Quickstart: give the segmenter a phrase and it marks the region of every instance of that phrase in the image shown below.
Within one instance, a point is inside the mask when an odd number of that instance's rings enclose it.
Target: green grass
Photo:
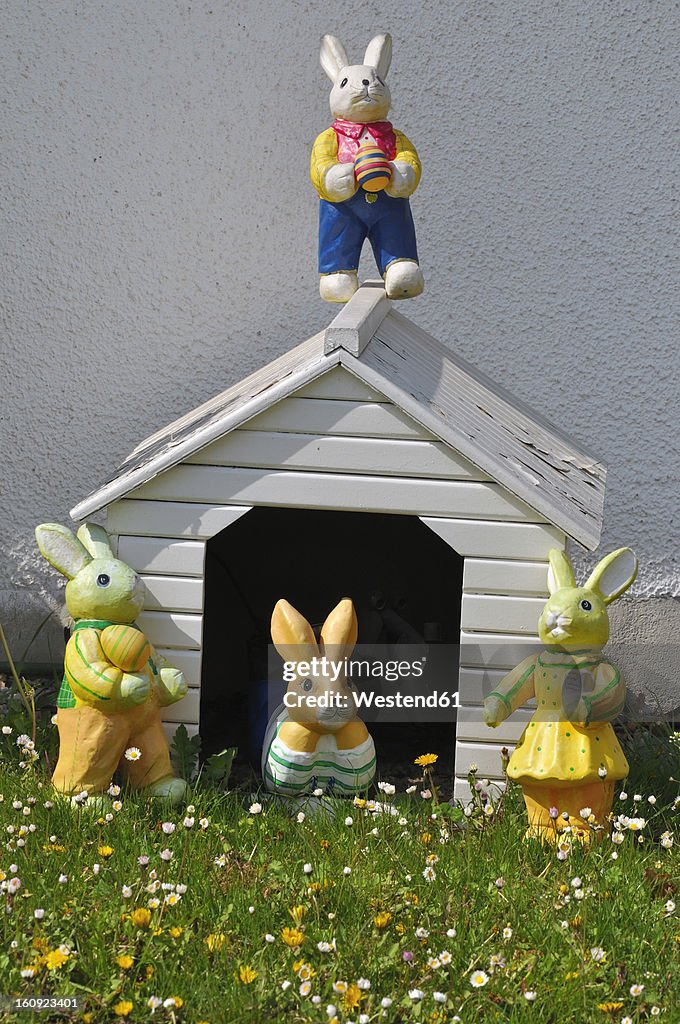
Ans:
[[[8,743],[0,775],[1,872],[22,881],[17,894],[0,893],[0,931],[0,991],[14,995],[78,995],[82,1008],[77,1014],[5,1015],[6,1020],[174,1021],[192,1023],[328,1022],[327,1006],[335,1005],[337,1021],[422,1022],[523,1022],[647,1021],[658,1006],[661,1021],[680,1021],[680,922],[678,912],[664,909],[680,884],[678,844],[666,850],[658,838],[674,827],[672,802],[648,803],[643,777],[632,777],[617,811],[646,817],[649,824],[616,847],[609,840],[587,849],[576,845],[564,862],[535,842],[523,843],[524,811],[515,789],[491,818],[476,814],[463,830],[431,799],[397,793],[395,816],[337,801],[330,810],[298,821],[291,809],[262,801],[262,813],[249,813],[250,795],[195,791],[192,828],[182,824],[186,812],[153,807],[138,795],[122,793],[122,809],[109,811],[111,820],[56,799],[39,767],[20,769]],[[153,870],[161,883],[188,887],[175,907],[163,901],[169,890],[159,889],[160,907],[151,910],[150,927],[135,924],[129,916],[155,896],[147,890]],[[184,1005],[149,1011],[148,999],[179,997]],[[283,940],[284,929],[300,927],[301,949],[290,949]],[[489,981],[475,989],[470,981],[474,971],[483,970]],[[431,881],[424,878],[428,855],[436,857]],[[64,944],[69,955],[45,958]],[[33,979],[20,976],[30,964],[37,968]],[[333,990],[334,981],[349,985],[347,994]],[[116,962],[120,955],[132,958],[127,970]],[[177,827],[169,836],[161,828],[167,820]],[[638,997],[629,994],[632,985],[645,986]],[[159,856],[165,848],[173,852],[169,862]]]

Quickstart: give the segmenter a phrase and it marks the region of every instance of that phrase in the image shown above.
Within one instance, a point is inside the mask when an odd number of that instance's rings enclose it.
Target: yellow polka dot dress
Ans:
[[[533,660],[533,687],[538,708],[521,737],[508,765],[507,775],[514,780],[591,783],[606,778],[611,782],[628,777],[629,766],[610,722],[622,709],[625,698],[625,688],[618,670],[601,656],[580,658],[557,652],[544,651]],[[579,698],[572,708],[568,695],[576,679],[579,692]],[[575,710],[583,721],[569,721]],[[497,693],[503,700],[509,700],[499,687]]]

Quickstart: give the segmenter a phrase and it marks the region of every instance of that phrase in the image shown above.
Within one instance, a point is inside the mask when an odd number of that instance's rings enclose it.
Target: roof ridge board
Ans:
[[[381,328],[385,326],[405,327],[417,335],[420,342],[425,346],[434,349],[453,365],[504,402],[514,414],[520,413],[532,422],[539,424],[552,434],[556,440],[562,442],[569,450],[584,456],[596,464],[601,464],[599,458],[584,446],[569,436],[560,428],[542,414],[529,405],[472,363],[403,315],[392,309],[373,336],[379,338]]]

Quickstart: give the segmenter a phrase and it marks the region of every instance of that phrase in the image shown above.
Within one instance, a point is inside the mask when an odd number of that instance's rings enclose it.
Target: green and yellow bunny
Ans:
[[[528,835],[555,840],[568,823],[586,842],[592,836],[590,825],[604,826],[612,807],[615,781],[627,778],[629,766],[610,722],[624,709],[625,687],[620,671],[601,652],[609,637],[608,605],[628,589],[637,574],[637,560],[631,548],[620,548],[600,561],[583,587],[578,587],[567,555],[558,549],[549,553],[548,586],[550,597],[539,619],[538,631],[545,650],[529,657],[508,674],[484,702],[485,722],[493,728],[533,697],[538,707],[512,754],[507,771],[508,777],[521,783],[529,819]]]
[[[146,789],[151,795],[181,801],[187,789],[185,781],[174,777],[159,709],[182,699],[188,690],[184,675],[160,657],[134,623],[143,606],[145,587],[137,573],[113,555],[106,530],[96,524],[83,524],[76,535],[59,524],[46,523],[35,528],[39,549],[48,562],[67,578],[66,605],[75,625],[65,651],[64,676],[57,702],[57,723],[60,740],[59,758],[52,780],[56,790],[67,794],[104,792],[128,748],[136,747],[140,754],[123,762],[130,785]]]

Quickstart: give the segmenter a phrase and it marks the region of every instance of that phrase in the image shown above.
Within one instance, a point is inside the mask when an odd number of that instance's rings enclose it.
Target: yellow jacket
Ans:
[[[323,185],[326,172],[332,166],[338,162],[338,138],[334,129],[330,127],[319,135],[315,141],[312,149],[310,165],[310,174],[312,182],[320,198],[329,201],[333,201],[325,191]],[[419,184],[421,173],[421,164],[415,147],[403,133],[395,130],[396,142],[396,150],[393,162],[404,162],[413,168],[416,180],[414,191]]]

